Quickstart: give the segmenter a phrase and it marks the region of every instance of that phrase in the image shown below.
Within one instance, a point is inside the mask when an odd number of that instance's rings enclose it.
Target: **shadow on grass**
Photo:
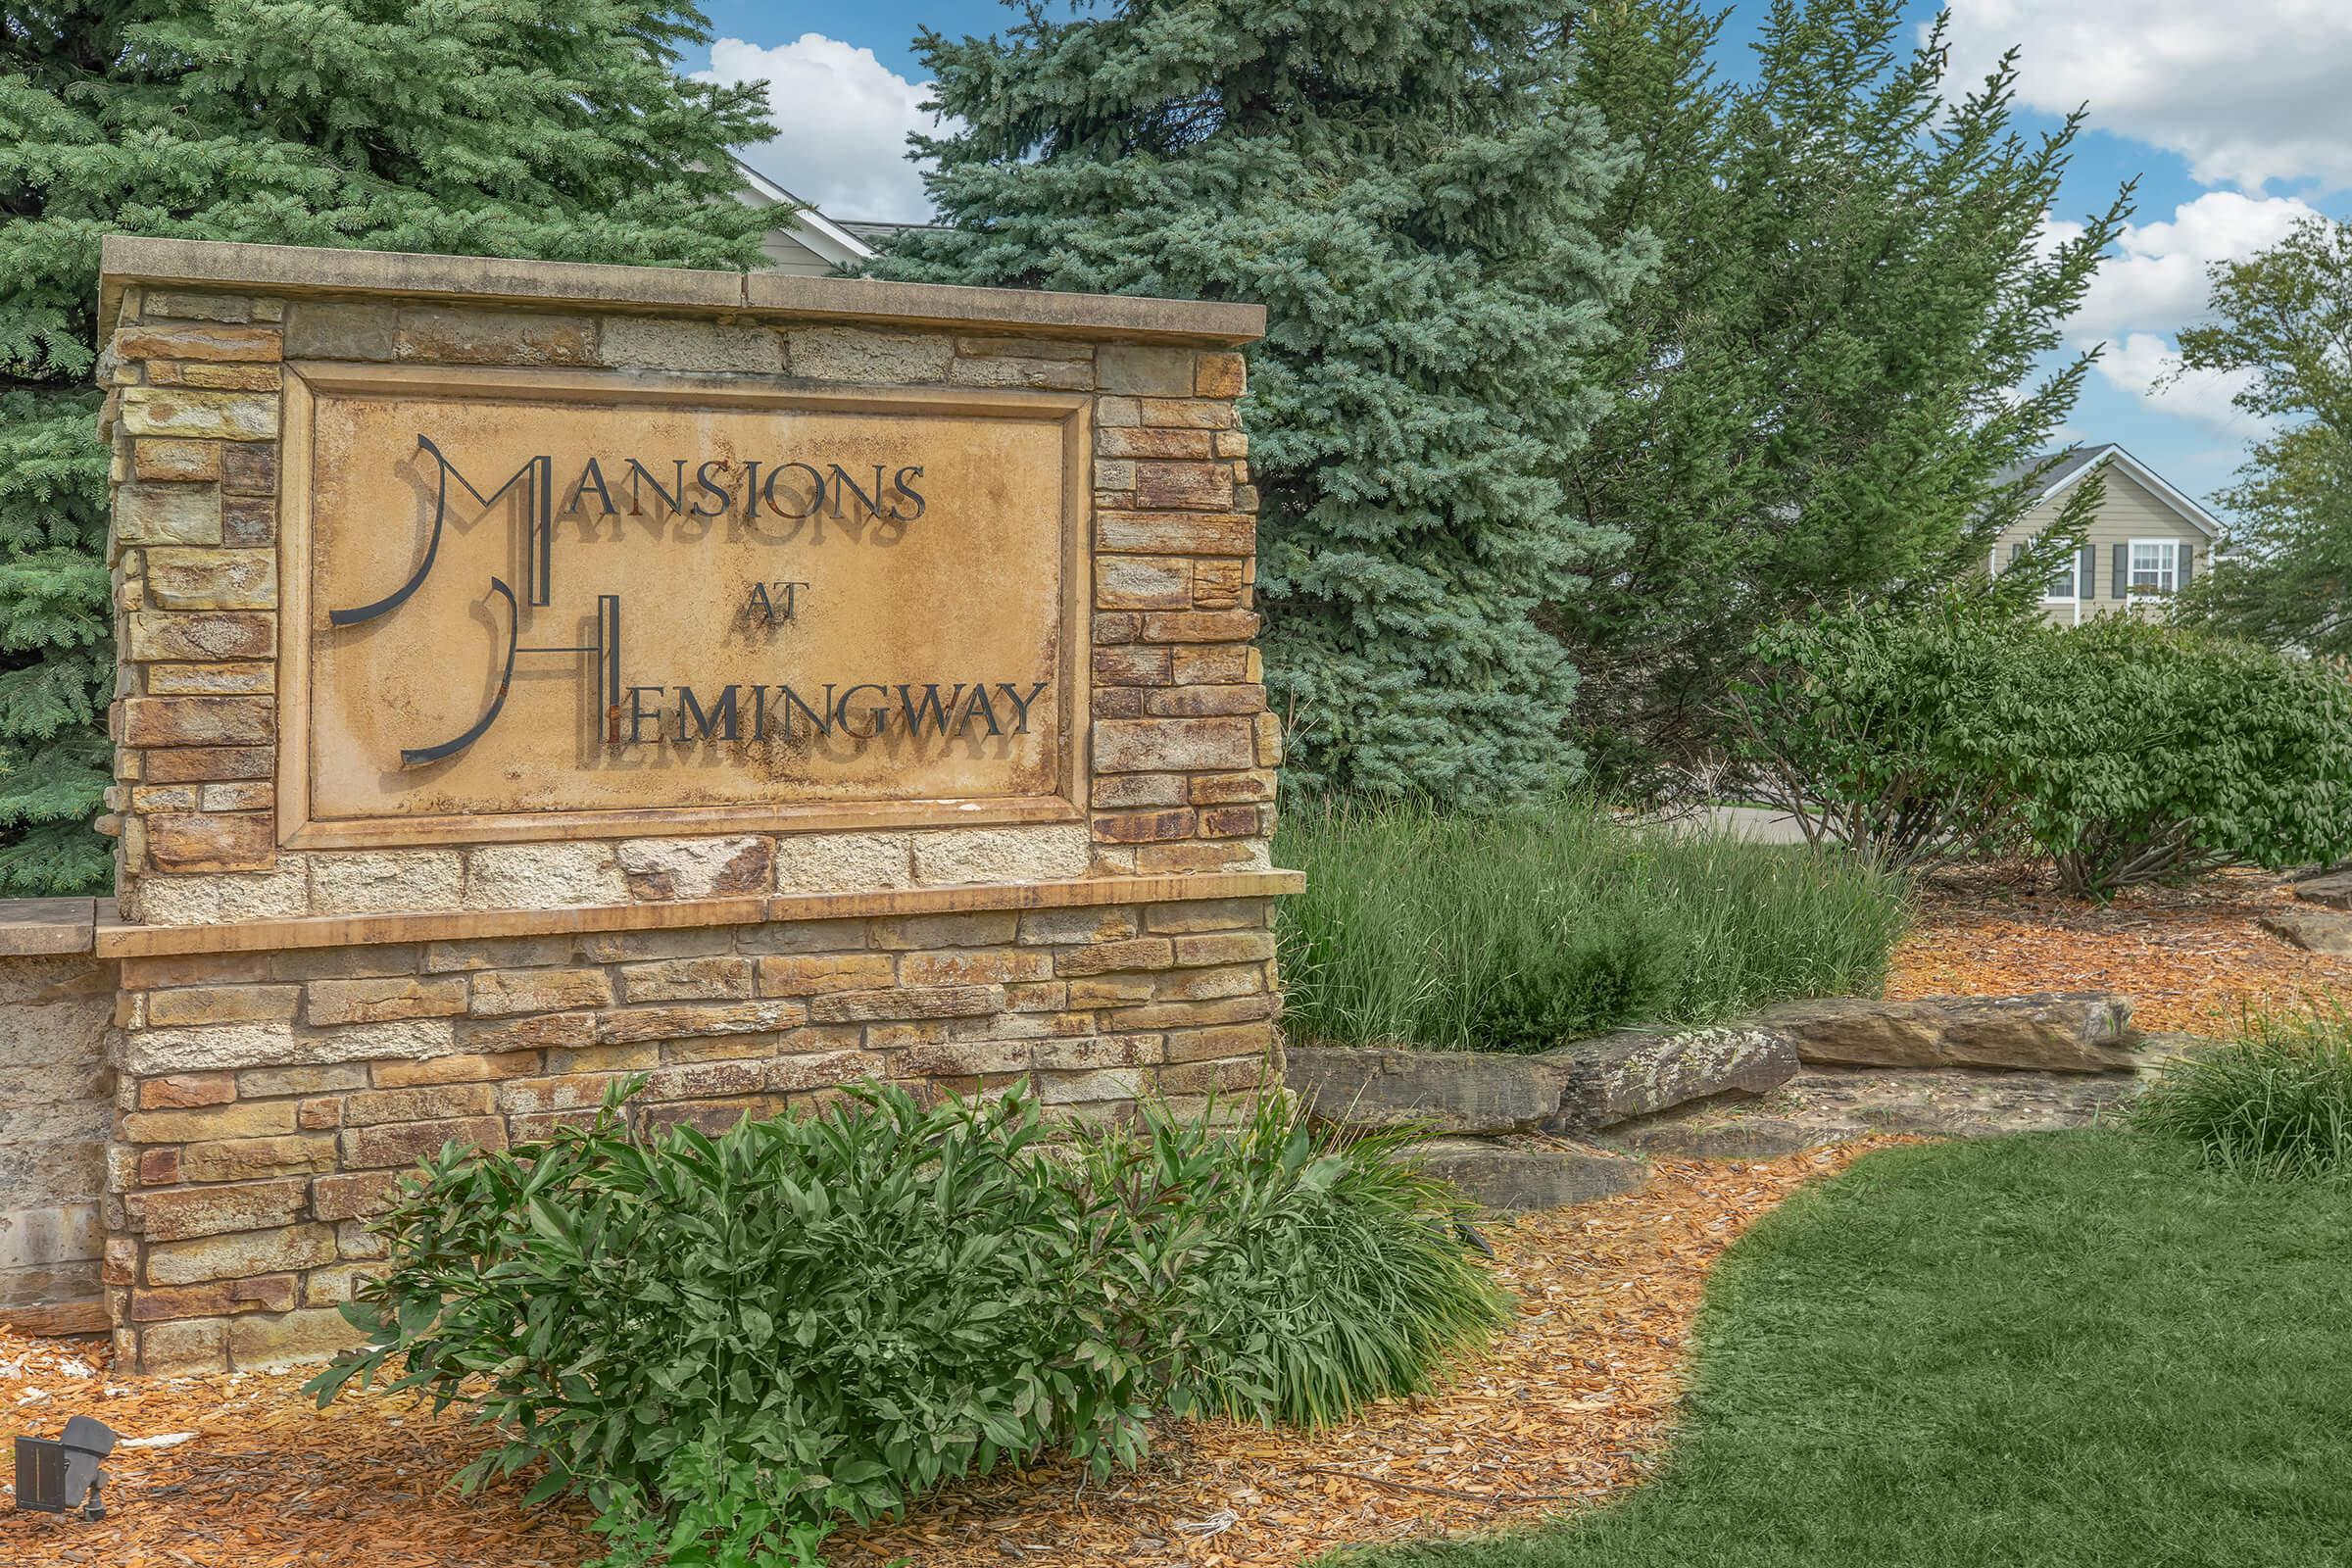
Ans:
[[[1336,1557],[1348,1568],[2154,1568],[2158,1565],[2319,1567],[2352,1559],[2352,1184],[2260,1183],[2202,1169],[2183,1144],[2100,1129],[1900,1150],[1871,1156],[1838,1181],[1798,1195],[1740,1242],[1715,1273],[1697,1338],[1696,1381],[1682,1432],[1660,1477],[1619,1503],[1541,1532]]]

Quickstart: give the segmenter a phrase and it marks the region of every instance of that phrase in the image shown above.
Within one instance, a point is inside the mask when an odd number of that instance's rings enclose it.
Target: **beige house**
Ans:
[[[2044,613],[2053,624],[2076,625],[2099,614],[2128,610],[2143,613],[2161,612],[2172,597],[2207,564],[2221,530],[2217,518],[2121,447],[2111,444],[2075,448],[2039,474],[2040,491],[2033,507],[1995,544],[1990,564],[1995,572],[2006,569],[2026,546],[2056,519],[2074,489],[2094,472],[2103,474],[2105,492],[2082,549],[2043,593]],[[2032,470],[2030,465],[2005,471],[1998,480],[2008,484]]]
[[[738,159],[734,168],[739,181],[737,199],[757,209],[777,208],[786,216],[762,237],[766,270],[797,275],[817,276],[830,275],[872,259],[875,252],[860,227],[888,227],[893,225],[851,225],[828,218],[813,208],[805,206],[790,192]]]

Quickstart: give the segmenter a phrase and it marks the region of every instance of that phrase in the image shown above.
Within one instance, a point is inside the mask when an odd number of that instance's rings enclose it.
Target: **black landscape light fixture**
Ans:
[[[77,1415],[69,1419],[59,1440],[20,1436],[15,1441],[17,1509],[64,1513],[80,1506],[84,1519],[96,1520],[106,1516],[100,1494],[100,1461],[115,1448],[119,1435],[93,1417]]]

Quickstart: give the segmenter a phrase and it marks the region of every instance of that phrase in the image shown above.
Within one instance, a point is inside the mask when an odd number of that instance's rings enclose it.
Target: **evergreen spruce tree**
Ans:
[[[1259,590],[1271,700],[1288,726],[1294,782],[1486,805],[1528,796],[1575,776],[1579,760],[1564,731],[1576,677],[1559,645],[1533,622],[1538,605],[1569,596],[1600,538],[1564,504],[1555,468],[1601,410],[1582,361],[1609,336],[1608,312],[1647,260],[1640,239],[1598,240],[1591,220],[1622,165],[1595,116],[1564,93],[1574,61],[1562,6],[1519,0],[1312,0],[1274,8],[1242,0],[1111,0],[1102,14],[1058,21],[1033,0],[1004,37],[920,40],[941,109],[963,128],[921,145],[940,162],[929,187],[948,228],[906,236],[880,268],[893,277],[1263,302],[1270,314],[1267,339],[1250,351],[1247,416],[1261,505]]]
[[[1994,538],[2027,509],[2038,485],[2001,472],[2050,448],[2090,362],[2061,351],[2061,331],[2129,208],[2129,190],[2057,243],[2047,225],[2079,122],[2028,137],[2011,122],[2011,66],[1962,95],[1947,81],[1940,26],[1913,48],[1906,0],[1776,0],[1740,80],[1715,74],[1726,12],[1705,0],[1599,0],[1588,14],[1578,86],[1636,159],[1602,214],[1603,233],[1654,235],[1664,262],[1628,303],[1604,371],[1616,395],[1588,444],[1564,458],[1570,509],[1625,541],[1589,591],[1560,599],[1549,615],[1585,675],[1578,724],[1608,783],[1626,793],[1674,788],[1726,753],[1729,687],[1746,671],[1749,641],[1772,621],[1853,601],[1900,604],[1984,571]],[[2096,496],[2086,486],[2002,594],[2028,599],[2074,546]]]
[[[111,873],[108,844],[90,829],[112,767],[102,721],[113,679],[108,575],[103,557],[108,455],[96,437],[99,394],[92,386],[99,241],[111,233],[641,264],[750,267],[766,217],[736,201],[727,147],[765,136],[762,89],[686,83],[672,69],[682,47],[708,35],[700,13],[670,0],[471,0],[440,8],[397,0],[31,0],[0,10],[0,893],[102,892]]]

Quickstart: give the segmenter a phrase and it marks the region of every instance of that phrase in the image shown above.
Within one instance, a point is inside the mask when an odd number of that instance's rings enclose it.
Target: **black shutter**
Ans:
[[[2130,545],[2126,542],[2117,542],[2113,548],[2113,570],[2110,590],[2112,598],[2119,600],[2128,598],[2130,577]]]
[[[2095,598],[2095,568],[2096,553],[2092,546],[2085,544],[2081,550],[2079,560],[2079,581],[2077,585],[2077,597],[2085,600]]]
[[[2191,576],[2194,555],[2194,543],[2183,539],[2178,546],[2177,568],[2177,587],[2184,589],[2188,584]]]

